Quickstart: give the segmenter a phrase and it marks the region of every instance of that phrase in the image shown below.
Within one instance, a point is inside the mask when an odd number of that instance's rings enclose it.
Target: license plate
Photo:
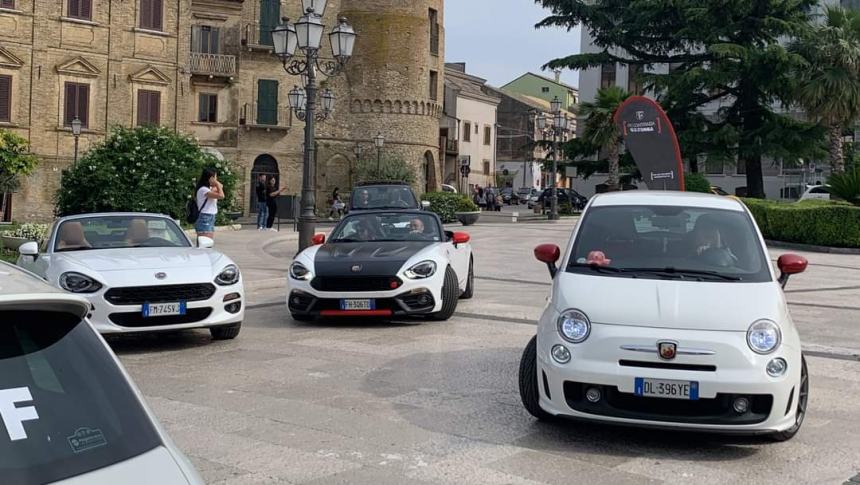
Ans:
[[[375,310],[375,300],[371,299],[341,299],[340,302],[340,308],[347,311],[352,310]]]
[[[639,396],[667,398],[671,399],[694,400],[699,400],[699,387],[698,382],[692,381],[666,380],[643,378],[635,378],[634,387],[634,393]]]
[[[186,301],[178,301],[180,302],[162,303],[143,303],[142,312],[144,318],[175,315],[186,315]]]

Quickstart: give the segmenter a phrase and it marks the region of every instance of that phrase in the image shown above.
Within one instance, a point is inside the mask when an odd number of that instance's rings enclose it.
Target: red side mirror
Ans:
[[[326,239],[325,234],[315,234],[312,239],[312,243],[315,245],[319,245],[324,244]]]
[[[560,259],[560,248],[553,244],[541,244],[534,249],[535,258],[542,262],[553,265]]]
[[[463,232],[454,232],[452,237],[452,241],[455,245],[462,244],[466,243],[470,241],[470,234]]]
[[[778,280],[782,287],[785,287],[788,280],[791,275],[801,273],[806,270],[808,263],[805,257],[790,253],[782,255],[778,258],[777,265],[781,273]]]

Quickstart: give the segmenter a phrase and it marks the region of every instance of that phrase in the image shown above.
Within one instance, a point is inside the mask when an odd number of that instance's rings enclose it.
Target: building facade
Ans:
[[[556,98],[562,102],[562,108],[566,110],[573,110],[579,102],[579,93],[577,88],[568,85],[560,81],[561,71],[554,71],[554,78],[545,77],[534,73],[528,72],[505,85],[500,88],[504,91],[542,99],[549,102]]]
[[[486,80],[466,73],[465,63],[447,63],[445,71],[445,101],[440,128],[440,144],[446,145],[446,155],[444,167],[444,182],[465,192],[475,186],[495,186],[496,158],[497,109],[500,99],[486,84]],[[468,177],[461,176],[461,168],[464,164],[469,167]]]
[[[300,194],[304,125],[288,109],[287,92],[302,81],[285,73],[279,60],[273,55],[271,32],[283,16],[295,19],[301,15],[301,0],[130,0],[122,3],[103,0],[2,0],[0,7],[0,108],[6,100],[9,108],[0,111],[0,126],[28,139],[41,161],[38,171],[26,180],[12,199],[12,217],[21,221],[50,219],[62,169],[73,162],[74,141],[69,124],[77,116],[84,126],[79,141],[81,154],[104,137],[114,125],[158,124],[195,137],[206,149],[236,162],[244,180],[236,199],[246,216],[255,208],[251,186],[257,173],[275,175],[290,194]],[[381,132],[386,138],[385,153],[414,165],[419,191],[436,189],[441,177],[438,131],[444,75],[443,0],[329,0],[323,21],[329,28],[345,15],[358,33],[354,57],[344,74],[327,82],[337,97],[334,115],[317,128],[316,186],[321,207],[327,202],[321,194],[352,184],[356,144],[372,148],[372,137]],[[328,39],[324,35],[322,53],[330,54]]]

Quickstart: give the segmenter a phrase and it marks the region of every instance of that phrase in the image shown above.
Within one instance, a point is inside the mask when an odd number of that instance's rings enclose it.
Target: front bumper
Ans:
[[[746,434],[768,433],[786,430],[794,424],[801,365],[800,349],[785,342],[775,353],[764,356],[753,353],[747,346],[744,332],[727,332],[669,329],[593,324],[589,338],[581,344],[571,344],[560,338],[554,324],[548,325],[542,323],[537,338],[537,372],[541,408],[552,415],[620,424]],[[698,382],[699,400],[685,400],[636,396],[634,388],[636,378]],[[658,340],[671,340],[677,342],[679,347],[712,350],[714,355],[679,355],[671,361],[661,360],[656,353],[640,352],[620,349],[622,345],[655,348]],[[766,364],[775,357],[783,357],[788,363],[788,370],[782,377],[772,378],[765,371]],[[566,364],[560,364],[551,357],[551,348],[558,344],[566,345],[573,358]],[[733,401],[741,397],[748,399],[749,409],[741,414],[733,410]],[[586,398],[586,391],[592,388],[600,390],[600,399],[593,403]]]
[[[215,291],[208,299],[186,302],[186,315],[154,317],[143,318],[141,303],[127,304],[115,304],[106,299],[105,295],[112,288],[103,288],[99,292],[89,295],[83,295],[91,304],[91,310],[88,317],[94,328],[102,334],[127,334],[227,326],[242,322],[244,318],[245,304],[243,283],[241,279],[236,283],[229,286],[214,285]]]
[[[417,280],[401,279],[402,283],[398,288],[387,291],[318,291],[307,281],[289,278],[288,283],[287,304],[291,314],[309,316],[338,317],[375,317],[425,315],[440,311],[442,306],[441,289],[441,278],[438,271],[432,278]],[[349,299],[374,300],[376,310],[341,310],[341,300],[351,300]]]

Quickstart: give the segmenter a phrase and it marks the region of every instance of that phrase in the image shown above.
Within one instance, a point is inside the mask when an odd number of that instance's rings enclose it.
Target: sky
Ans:
[[[564,29],[535,29],[534,25],[548,15],[549,11],[535,4],[533,0],[445,0],[444,20],[445,24],[446,45],[445,62],[465,62],[468,73],[488,80],[489,85],[499,87],[529,71],[552,77],[552,71],[540,71],[541,66],[550,60],[580,52],[580,28],[568,32]],[[563,71],[562,81],[573,86],[578,86],[578,74],[573,71]]]

